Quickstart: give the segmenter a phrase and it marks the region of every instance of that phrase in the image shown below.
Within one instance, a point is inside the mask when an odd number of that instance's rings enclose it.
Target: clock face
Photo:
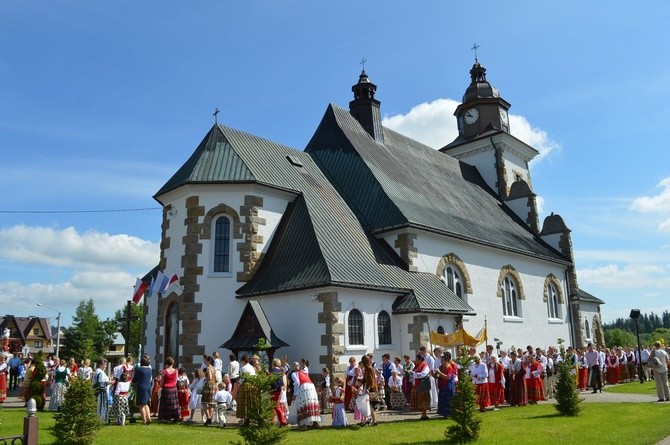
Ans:
[[[508,124],[508,116],[507,111],[501,108],[500,111],[500,118],[502,123],[506,125]]]
[[[467,110],[464,116],[464,119],[467,124],[472,124],[476,122],[479,118],[479,113],[477,109],[473,108],[472,108],[468,110]]]

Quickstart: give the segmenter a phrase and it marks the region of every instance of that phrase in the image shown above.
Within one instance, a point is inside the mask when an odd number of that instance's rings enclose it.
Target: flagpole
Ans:
[[[487,351],[488,349],[488,333],[487,322],[487,318],[485,314],[485,327],[484,325],[485,333],[485,344]]]
[[[429,332],[428,341],[429,339],[429,345],[430,347],[429,354],[432,355],[433,347],[432,348],[432,343],[430,334],[431,332],[430,323],[431,322],[427,321]]]

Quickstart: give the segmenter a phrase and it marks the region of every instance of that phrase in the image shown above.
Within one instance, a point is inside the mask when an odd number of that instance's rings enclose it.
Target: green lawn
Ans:
[[[638,403],[613,404],[583,404],[584,411],[576,418],[565,418],[558,416],[552,405],[541,405],[518,408],[504,408],[497,412],[488,412],[482,415],[483,421],[480,444],[537,444],[540,437],[567,443],[633,443],[637,445],[653,444],[670,435],[670,404]],[[376,427],[350,427],[341,429],[325,428],[320,430],[294,431],[289,432],[287,443],[307,443],[311,445],[343,443],[426,444],[445,443],[443,433],[451,421],[438,419],[424,422],[410,421],[381,424]],[[235,428],[221,429],[196,425],[166,425],[155,422],[150,425],[130,424],[124,427],[116,426],[104,426],[99,433],[96,444],[143,443],[228,443],[239,439]],[[23,409],[5,409],[0,414],[0,437],[18,434],[22,430]],[[53,414],[40,412],[40,444],[53,444],[49,429],[53,424]],[[606,427],[615,424],[616,428]]]
[[[604,392],[618,393],[629,394],[640,394],[651,395],[656,396],[656,387],[654,381],[648,381],[642,384],[637,381],[635,382],[630,382],[613,386],[608,385],[602,388]]]

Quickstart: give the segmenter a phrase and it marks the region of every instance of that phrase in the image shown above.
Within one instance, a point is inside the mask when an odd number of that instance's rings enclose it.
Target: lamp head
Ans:
[[[636,320],[640,318],[640,310],[638,309],[632,309],[629,316],[630,318]]]

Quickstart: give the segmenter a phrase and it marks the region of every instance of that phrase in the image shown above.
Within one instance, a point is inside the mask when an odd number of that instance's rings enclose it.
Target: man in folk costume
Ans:
[[[493,354],[491,354],[489,359],[488,374],[488,388],[490,403],[494,406],[494,410],[497,411],[499,405],[504,403],[504,393],[506,380],[505,379],[503,366],[498,362],[497,357]]]
[[[523,365],[522,360],[518,358],[516,352],[512,351],[510,355],[509,373],[511,382],[510,383],[509,397],[508,401],[511,406],[525,406],[527,403],[526,389],[525,374],[525,369]]]
[[[486,364],[482,362],[479,355],[474,355],[474,362],[471,368],[471,377],[476,387],[477,396],[477,403],[480,408],[480,412],[485,412],[487,407],[489,405],[488,380],[488,368]]]

